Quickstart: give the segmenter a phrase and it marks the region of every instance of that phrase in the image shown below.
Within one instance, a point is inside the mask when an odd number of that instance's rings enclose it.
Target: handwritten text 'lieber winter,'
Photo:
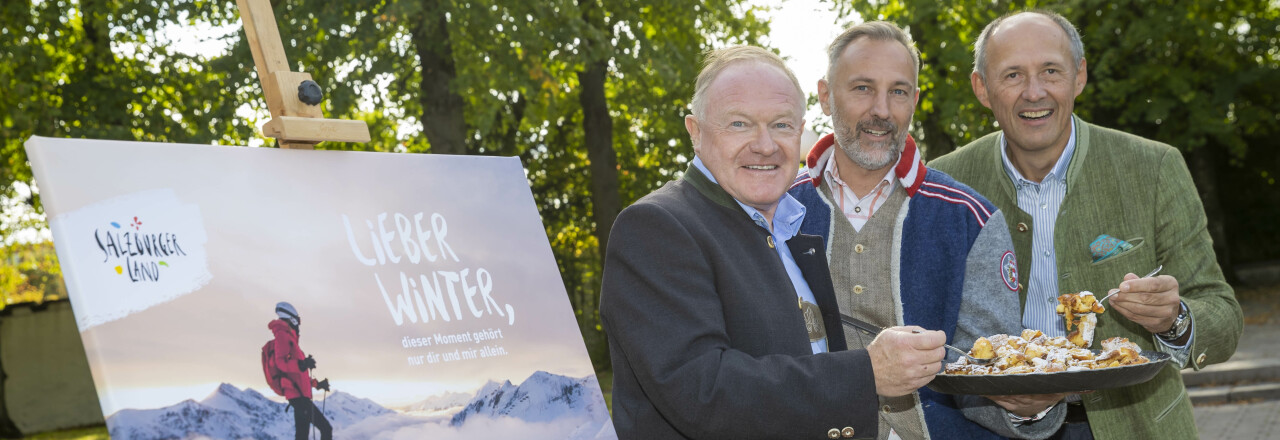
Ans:
[[[463,268],[459,270],[429,270],[411,275],[403,271],[399,272],[401,293],[395,295],[394,302],[379,274],[375,272],[373,277],[396,324],[403,325],[406,317],[413,323],[421,322],[462,320],[465,316],[461,304],[465,302],[469,314],[475,318],[495,314],[507,318],[509,326],[514,324],[514,310],[510,304],[499,305],[491,295],[493,284],[491,274],[485,268]],[[341,216],[352,252],[360,263],[374,267],[406,261],[411,264],[446,265],[461,261],[447,242],[448,227],[444,215],[432,213],[428,222],[423,213],[414,214],[412,220],[404,214],[396,213],[390,218],[386,212],[377,215],[376,220],[366,219],[368,243],[372,245],[373,253],[365,252],[369,245],[362,245],[347,215]],[[395,224],[389,226],[389,219]]]

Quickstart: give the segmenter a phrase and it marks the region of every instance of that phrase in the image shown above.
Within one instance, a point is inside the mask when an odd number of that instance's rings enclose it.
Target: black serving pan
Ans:
[[[947,394],[995,395],[1039,394],[1064,393],[1115,388],[1143,383],[1153,378],[1169,361],[1171,357],[1168,353],[1152,351],[1142,351],[1141,355],[1149,359],[1148,363],[1089,370],[1048,373],[1032,373],[1008,375],[960,375],[938,374],[927,386],[935,391]],[[1099,350],[1094,350],[1095,355],[1099,355]]]

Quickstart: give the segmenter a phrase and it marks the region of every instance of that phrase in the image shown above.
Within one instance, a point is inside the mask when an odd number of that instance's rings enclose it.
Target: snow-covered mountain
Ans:
[[[491,381],[482,386],[470,403],[454,416],[450,424],[458,427],[475,417],[511,417],[529,422],[548,422],[566,417],[581,418],[594,422],[610,420],[604,404],[603,396],[595,377],[572,378],[539,371],[517,386],[506,380],[501,384]]]
[[[204,437],[218,439],[272,439],[293,437],[294,417],[292,410],[285,412],[287,404],[270,400],[252,388],[243,390],[224,382],[214,392],[199,402],[189,399],[172,406],[149,410],[127,409],[119,411],[107,419],[110,435],[114,438],[143,439],[162,439]],[[370,417],[393,413],[371,401],[339,391],[329,395],[326,402],[318,401],[316,406],[323,406],[323,412],[336,431]]]
[[[359,398],[341,391],[330,393],[326,401],[316,401],[334,428],[335,438],[428,438],[449,440],[469,439],[498,434],[535,439],[578,440],[616,439],[598,384],[594,376],[572,378],[538,371],[519,385],[489,381],[472,396],[453,393],[433,397],[394,412],[370,400]],[[189,399],[168,407],[147,410],[129,409],[118,411],[106,420],[112,438],[143,439],[271,439],[292,438],[294,433],[293,411],[285,412],[287,404],[272,400],[252,389],[242,390],[225,382],[200,402]],[[441,413],[433,415],[420,414],[442,406]]]

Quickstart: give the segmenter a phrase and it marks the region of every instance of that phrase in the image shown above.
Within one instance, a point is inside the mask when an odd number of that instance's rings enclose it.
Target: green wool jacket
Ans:
[[[1162,274],[1177,278],[1180,294],[1190,311],[1195,328],[1188,366],[1197,369],[1227,360],[1234,352],[1243,327],[1242,310],[1216,261],[1202,204],[1182,155],[1171,146],[1084,122],[1077,117],[1075,121],[1077,145],[1067,170],[1067,191],[1055,224],[1054,242],[1061,293],[1082,291],[1105,292],[1118,286],[1126,273],[1143,273],[1163,264]],[[1176,362],[1172,362],[1148,383],[1082,395],[1094,436],[1099,439],[1198,438],[1191,405]],[[1018,207],[1015,186],[1003,169],[998,131],[929,163],[979,191],[1005,213],[1018,261],[1019,279],[1027,280],[1032,246],[1032,217]],[[1128,338],[1148,350],[1155,350],[1156,336],[1111,310],[1098,316],[1094,348],[1103,340],[1118,336]],[[1094,264],[1088,245],[1103,233],[1134,243],[1135,247]],[[1019,292],[1025,308],[1026,281]]]

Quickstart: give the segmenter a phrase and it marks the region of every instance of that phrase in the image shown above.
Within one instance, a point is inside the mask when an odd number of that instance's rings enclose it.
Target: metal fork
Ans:
[[[1104,297],[1097,302],[1100,304],[1107,299],[1121,291],[1117,288],[1112,290]],[[1149,278],[1156,275],[1162,270],[1163,266],[1159,265],[1156,269],[1141,278]]]
[[[866,322],[842,313],[840,315],[843,324],[864,332],[873,338],[885,330],[880,327]],[[968,359],[969,363],[977,365],[986,365],[994,362],[996,358],[983,359],[970,356],[966,351],[944,343],[945,347],[958,353]],[[920,330],[913,330],[912,333],[919,334]]]

